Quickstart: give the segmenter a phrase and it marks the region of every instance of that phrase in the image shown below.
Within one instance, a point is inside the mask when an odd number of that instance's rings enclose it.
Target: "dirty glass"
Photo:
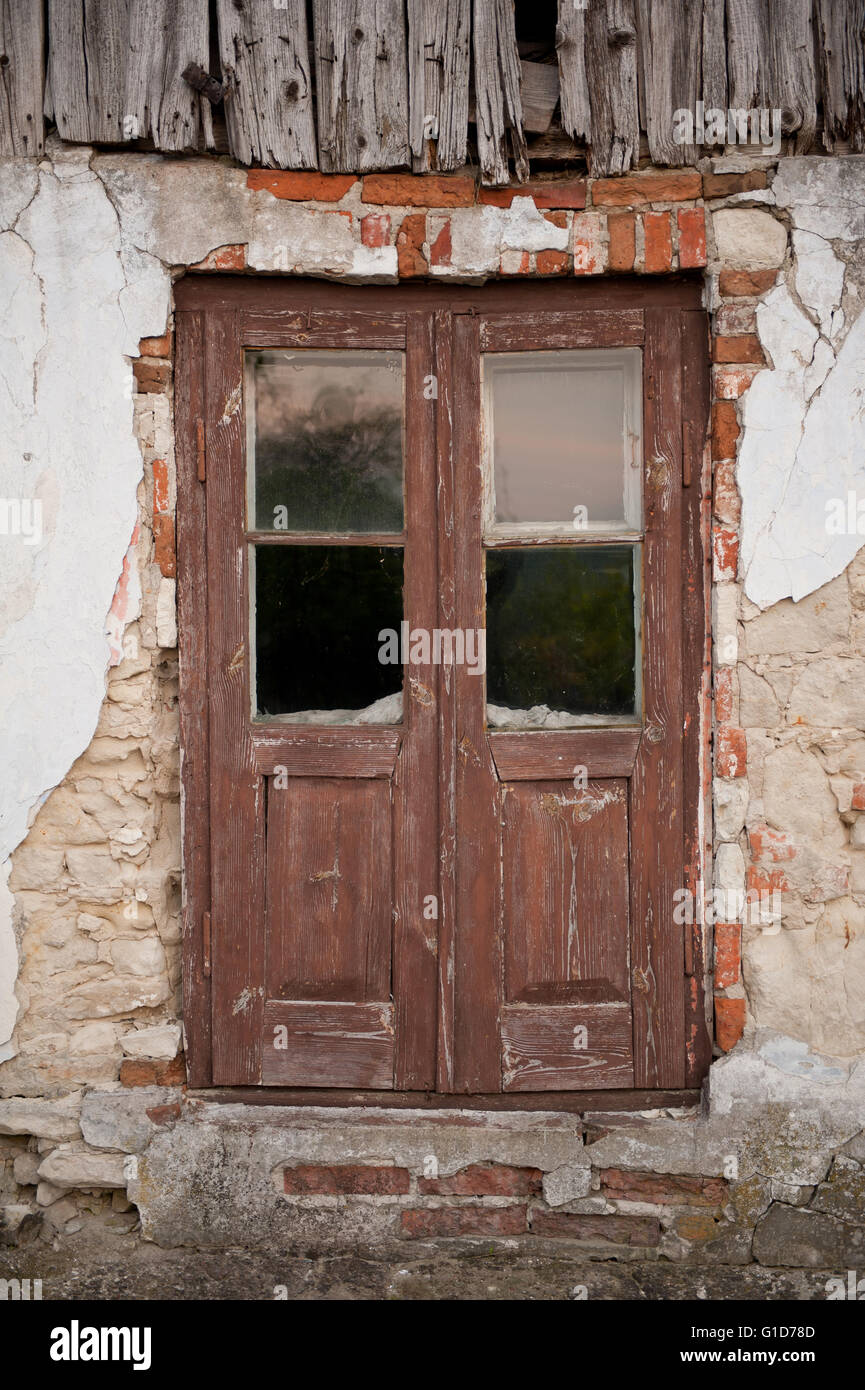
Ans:
[[[568,716],[634,717],[638,703],[635,573],[635,548],[631,546],[551,547],[493,549],[486,552],[487,656],[487,697],[491,725],[511,724],[517,727],[557,726],[568,722]],[[510,720],[506,711],[522,712]]]
[[[403,354],[384,351],[272,350],[246,353],[246,397],[249,459],[248,502],[251,529],[334,534],[402,532],[403,525]]]

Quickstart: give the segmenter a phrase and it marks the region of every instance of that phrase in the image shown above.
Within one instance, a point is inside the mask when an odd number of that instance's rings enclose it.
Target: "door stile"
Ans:
[[[255,1084],[261,1079],[265,951],[265,781],[258,771],[250,727],[251,706],[247,641],[249,593],[243,440],[242,355],[237,313],[220,311],[209,317],[206,346],[207,550],[209,598],[208,629],[211,752],[212,992],[215,1084]]]
[[[439,918],[425,915],[431,898],[439,899],[438,712],[435,668],[409,661],[404,668],[403,707],[404,736],[394,778],[394,886],[393,994],[395,1010],[394,1086],[398,1089],[434,1089],[436,1082],[436,1056]],[[426,387],[434,371],[434,335],[431,315],[415,313],[406,318],[405,563],[404,615],[410,626],[430,630],[437,624],[437,536],[430,522],[436,507],[435,399]]]
[[[684,1083],[684,1026],[682,1003],[684,952],[682,930],[674,925],[675,891],[683,886],[683,727],[681,598],[682,592],[681,518],[682,506],[681,351],[678,317],[659,307],[645,310],[644,403],[644,483],[645,513],[643,637],[644,665],[644,728],[630,785],[631,863],[631,951],[635,1087],[682,1087]]]
[[[501,1021],[502,975],[501,902],[501,789],[490,748],[486,725],[486,679],[466,663],[450,669],[457,705],[455,772],[457,831],[455,860],[457,916],[454,982],[455,1021],[454,1091],[492,1093],[502,1090]],[[454,515],[454,570],[456,626],[464,631],[485,629],[484,520],[484,483],[481,446],[480,317],[463,313],[453,317],[454,434],[453,445],[456,494],[460,499]]]

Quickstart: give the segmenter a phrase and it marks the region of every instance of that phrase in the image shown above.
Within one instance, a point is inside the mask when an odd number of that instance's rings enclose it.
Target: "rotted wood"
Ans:
[[[806,154],[813,146],[817,122],[817,77],[815,65],[814,33],[812,13],[812,0],[769,0],[769,29],[772,41],[772,61],[771,106],[782,111],[782,130],[785,135],[796,135],[796,154]],[[865,34],[860,42],[865,43]]]
[[[200,92],[183,77],[188,67],[207,64],[209,48],[209,16],[206,0],[136,0],[129,7],[129,44],[125,96],[124,121],[131,131],[128,138],[145,139],[150,136],[158,150],[179,151],[198,148],[203,126],[206,145],[213,147],[210,102],[202,102]]]
[[[833,150],[836,140],[848,140],[855,153],[865,149],[865,0],[815,0],[820,58],[823,113],[823,143],[827,149]]]
[[[594,177],[624,172],[636,165],[639,156],[640,136],[637,91],[637,35],[634,0],[610,0],[604,4],[593,0],[587,12],[586,35],[586,67],[591,103],[591,127],[590,172]]]
[[[43,76],[44,19],[42,4],[23,4],[18,0],[0,0],[0,157],[26,156],[31,157],[41,154],[44,147],[43,95]]]
[[[252,163],[287,169],[314,169],[317,157],[305,0],[282,0],[278,7],[270,0],[217,0],[219,50],[226,86],[225,108],[231,152],[243,165]]]
[[[674,113],[681,109],[693,114],[701,91],[702,0],[639,0],[637,6],[643,117],[652,163],[666,165],[694,165],[699,153],[694,143],[677,143],[675,139]]]
[[[729,87],[729,104],[732,109],[748,111],[770,106],[772,40],[769,30],[768,0],[727,0],[727,44]]]
[[[399,0],[313,0],[313,15],[317,97],[319,165],[324,172],[366,172],[409,164],[407,60],[404,8]]]
[[[509,183],[509,149],[514,161],[516,181],[525,182],[529,175],[529,165],[523,128],[520,89],[520,66],[515,35],[514,5],[511,0],[484,0],[483,4],[475,5],[473,38],[476,127],[478,154],[483,184],[500,185]]]
[[[523,129],[526,133],[541,134],[549,129],[554,111],[559,100],[559,79],[557,67],[553,65],[522,60],[520,64],[521,70],[521,96]]]
[[[706,109],[712,108],[726,110],[728,85],[727,78],[727,55],[725,17],[725,0],[703,0],[702,43],[702,99]]]
[[[415,173],[433,168],[444,171],[456,169],[465,164],[467,147],[471,24],[470,0],[408,0],[409,139]]]
[[[575,5],[572,0],[559,0],[556,37],[560,82],[560,119],[564,131],[577,142],[591,143],[591,112],[585,53],[586,10]]]

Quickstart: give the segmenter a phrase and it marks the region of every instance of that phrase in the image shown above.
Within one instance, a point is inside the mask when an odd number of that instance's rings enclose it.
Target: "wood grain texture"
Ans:
[[[432,168],[447,172],[465,164],[467,148],[470,56],[471,48],[471,0],[408,0],[409,141],[415,173]]]
[[[286,1002],[270,1000],[264,1009],[262,1045],[262,1080],[265,1085],[278,1086],[368,1087],[374,1089],[390,1089],[393,1083],[393,1009],[389,1003],[356,1003]]]
[[[405,347],[406,323],[404,312],[389,314],[383,311],[303,312],[287,315],[282,312],[250,309],[241,316],[243,339],[249,347],[290,348],[330,348],[401,349]]]
[[[573,779],[575,766],[587,768],[587,776],[598,778],[631,776],[641,737],[641,729],[635,728],[561,731],[492,732],[489,736],[490,746],[499,776],[503,782]]]
[[[263,776],[275,774],[278,768],[286,777],[352,777],[373,778],[390,777],[395,770],[403,733],[398,729],[379,729],[360,732],[353,729],[263,725],[254,724],[250,733],[257,771]]]
[[[512,351],[534,331],[539,342],[548,350],[595,347],[640,346],[644,338],[643,310],[636,308],[628,310],[604,309],[566,312],[484,313],[481,331],[481,348],[485,351]]]
[[[823,143],[831,152],[838,140],[848,140],[854,152],[862,152],[865,147],[865,47],[862,36],[865,31],[865,0],[814,0],[820,59],[820,81],[823,110]]]
[[[590,780],[584,789],[576,790],[570,782],[534,782],[505,787],[503,798],[503,916],[506,999],[508,1003],[569,1004],[583,1002],[629,1002],[628,953],[628,857],[627,782],[623,779]]]
[[[545,1112],[544,1123],[569,1123],[564,1116],[585,1113],[593,1124],[620,1113],[652,1109],[688,1109],[700,1104],[701,1093],[698,1089],[672,1090],[636,1090],[632,1088],[601,1090],[556,1091],[527,1093],[514,1092],[469,1096],[453,1094],[339,1089],[296,1089],[270,1085],[263,1087],[215,1088],[190,1092],[190,1098],[205,1104],[230,1104],[339,1107],[358,1106],[370,1112],[369,1121],[373,1126],[383,1122],[377,1110],[443,1112],[435,1118],[447,1124],[475,1123],[474,1119],[463,1120],[459,1114],[449,1117],[447,1111]]]
[[[561,126],[576,142],[591,143],[591,112],[589,88],[586,67],[585,44],[586,11],[573,4],[573,0],[559,0],[556,40],[560,82],[560,104]]]
[[[23,3],[19,0],[0,0],[0,123],[0,158],[40,156],[44,148],[43,85],[44,14],[42,5]]]
[[[543,133],[549,129],[554,111],[559,101],[560,95],[558,69],[552,65],[521,60],[521,86],[522,125],[525,132],[534,134]]]
[[[313,0],[313,17],[317,98],[319,166],[324,172],[367,171],[409,164],[407,52],[404,8],[400,0]]]
[[[522,109],[520,93],[520,68],[515,35],[513,0],[485,0],[474,6],[473,37],[476,137],[483,184],[500,185],[510,182],[509,153],[514,159],[514,177],[519,183],[528,180],[529,167],[522,121]]]
[[[667,165],[695,164],[698,153],[695,144],[679,144],[674,139],[673,115],[678,110],[694,111],[701,94],[701,61],[703,14],[702,0],[642,0],[635,9],[638,24],[643,117],[652,163]]]
[[[683,887],[682,688],[681,604],[682,600],[681,509],[682,485],[681,362],[678,320],[659,309],[646,311],[646,341],[644,353],[644,510],[645,516],[643,641],[645,726],[630,785],[631,869],[631,956],[634,1012],[634,1085],[681,1086],[684,1082],[684,1035],[682,1011],[683,946],[681,929],[673,924],[674,890]]]
[[[608,0],[605,4],[592,3],[587,11],[586,26],[586,69],[591,101],[591,142],[589,170],[594,177],[624,172],[636,165],[639,156],[640,136],[637,90],[637,31],[633,0]]]
[[[504,1006],[502,1017],[502,1032],[505,1092],[632,1086],[634,1081],[630,1007],[626,1004],[582,1004],[554,1007],[515,1005]]]
[[[124,118],[134,133],[131,138],[151,137],[157,149],[168,151],[196,149],[200,142],[202,108],[210,106],[181,76],[191,63],[207,68],[209,56],[209,12],[204,0],[135,0],[129,7],[129,35]]]
[[[256,164],[287,169],[312,169],[318,166],[305,0],[284,0],[278,9],[272,0],[246,0],[239,6],[232,0],[217,0],[218,37],[223,79],[229,84],[224,103],[231,152],[243,165]]]
[[[702,99],[706,109],[714,108],[726,111],[728,86],[727,77],[727,55],[725,10],[726,0],[703,0],[702,45]]]
[[[209,735],[207,675],[207,604],[208,600],[205,490],[197,480],[197,422],[205,416],[204,354],[204,317],[199,313],[176,315],[175,429],[178,485],[176,520],[180,738],[182,750],[183,836],[182,916],[183,932],[183,1012],[188,1079],[192,1086],[207,1086],[211,1079],[211,988],[203,966],[202,917],[210,906]]]
[[[769,0],[727,0],[726,18],[727,30],[727,52],[730,108],[748,111],[753,108],[762,108],[770,105],[772,39],[769,30]]]
[[[795,134],[795,149],[797,154],[805,154],[813,147],[817,122],[817,78],[815,58],[813,19],[813,0],[769,0],[769,30],[772,42],[772,73],[771,84],[772,106],[782,111],[782,129],[784,134]]]
[[[267,958],[265,981],[266,999],[372,1002],[390,998],[392,913],[392,815],[390,786],[384,780],[292,778],[284,788],[271,778],[267,787]]]

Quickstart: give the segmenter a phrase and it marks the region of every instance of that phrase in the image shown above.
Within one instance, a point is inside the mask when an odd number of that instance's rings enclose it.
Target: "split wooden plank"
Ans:
[[[326,172],[366,172],[409,164],[407,58],[404,6],[397,0],[313,0],[313,13],[320,168]]]
[[[106,0],[85,4],[85,0],[50,0],[48,13],[49,49],[46,115],[52,116],[62,139],[72,142],[120,143],[129,138],[129,124],[124,125],[129,28],[127,0]]]
[[[559,0],[556,36],[560,83],[560,114],[562,127],[574,140],[589,143],[591,138],[590,98],[586,73],[585,50],[585,27],[586,11],[574,4],[572,0]]]
[[[769,97],[771,85],[771,37],[769,31],[768,0],[727,0],[727,44],[729,87],[729,105],[733,110],[746,112],[770,106]]]
[[[282,0],[278,8],[271,0],[216,0],[220,59],[226,84],[225,109],[231,153],[242,163],[289,169],[316,169],[317,157],[305,0]]]
[[[796,154],[804,154],[813,147],[817,121],[817,94],[812,13],[812,0],[769,0],[769,29],[772,40],[772,79],[769,106],[782,111],[782,130],[784,134],[796,134]]]
[[[508,160],[508,138],[514,160],[516,180],[524,183],[530,174],[523,127],[520,88],[520,66],[516,42],[513,0],[486,0],[482,5],[475,4],[473,42],[474,60],[475,108],[478,154],[483,183],[489,185],[507,184],[510,180]]]
[[[559,100],[559,80],[557,67],[549,64],[521,60],[521,93],[523,128],[527,133],[542,134],[549,129],[554,111]]]
[[[846,0],[845,4],[836,0],[815,0],[820,55],[823,114],[823,144],[830,152],[838,139],[849,141],[854,151],[861,152],[865,146],[865,52],[861,37],[865,29],[865,0]]]
[[[637,33],[633,0],[611,0],[605,5],[593,5],[587,12],[586,39],[586,69],[591,99],[591,117],[592,139],[590,157],[590,172],[594,177],[624,172],[636,165],[639,156],[640,134],[637,100]]]
[[[182,76],[189,66],[195,64],[206,68],[209,51],[209,18],[206,0],[137,0],[129,9],[129,33],[123,128],[124,139],[152,138],[158,150],[177,151],[198,148],[201,129],[202,97]]]
[[[661,165],[694,165],[699,154],[693,141],[682,143],[676,113],[680,111],[694,113],[700,93],[702,30],[702,0],[642,0],[637,8],[643,90],[644,120],[652,162]]]
[[[465,164],[467,148],[469,69],[471,38],[470,0],[408,0],[409,136],[414,172],[422,172],[432,167],[444,171],[456,169]]]
[[[702,99],[707,110],[712,108],[726,111],[728,86],[727,77],[727,58],[725,16],[725,0],[703,0],[702,50]]]
[[[44,147],[43,94],[43,57],[44,33],[43,10],[41,4],[22,5],[15,0],[0,0],[0,157],[41,155]]]

